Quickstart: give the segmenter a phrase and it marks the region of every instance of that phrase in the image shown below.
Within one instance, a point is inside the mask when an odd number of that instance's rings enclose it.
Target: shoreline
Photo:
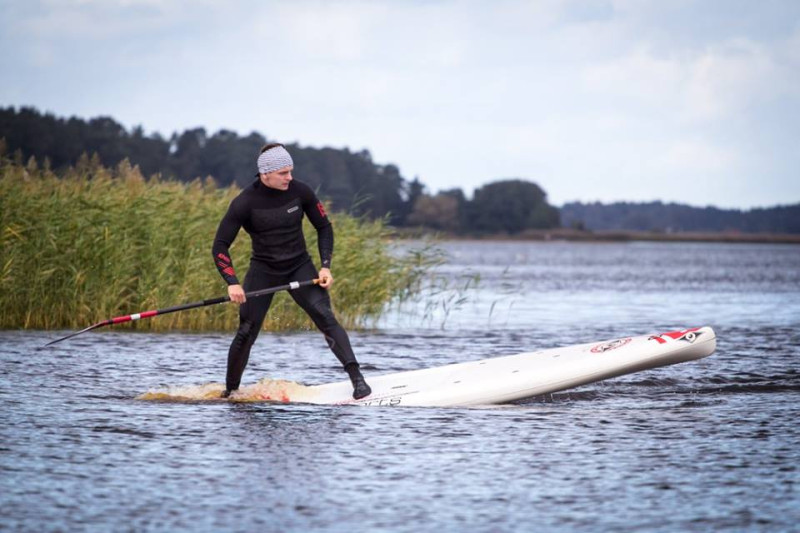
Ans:
[[[661,242],[697,242],[795,244],[800,244],[800,234],[747,233],[733,232],[655,232],[620,230],[611,230],[591,231],[560,228],[549,230],[527,230],[518,234],[467,235],[444,232],[435,232],[417,229],[393,228],[393,234],[396,238],[403,239],[435,238],[441,240],[468,241],[530,241],[553,242],[565,241],[570,242],[633,242],[638,241]]]

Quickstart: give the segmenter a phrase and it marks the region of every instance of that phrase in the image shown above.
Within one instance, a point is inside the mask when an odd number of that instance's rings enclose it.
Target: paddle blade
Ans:
[[[101,322],[88,327],[76,332],[74,332],[68,335],[52,341],[41,347],[45,348],[60,342],[76,336],[89,331],[97,328],[105,324],[105,322]]]

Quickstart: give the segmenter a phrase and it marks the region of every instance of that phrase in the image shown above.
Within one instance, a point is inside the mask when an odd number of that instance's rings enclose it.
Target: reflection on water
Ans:
[[[760,321],[767,326],[795,320],[800,310],[800,247],[779,245],[707,243],[489,243],[468,241],[447,243],[443,246],[449,259],[438,271],[447,280],[447,291],[435,291],[435,298],[419,301],[383,318],[380,326],[416,325],[420,315],[426,316],[428,325],[472,327],[476,319],[493,328],[527,329],[546,321],[554,326],[578,327],[635,323],[638,330],[650,331],[657,324],[713,324]],[[456,305],[465,295],[468,300]],[[478,278],[477,286],[470,280]]]
[[[155,389],[221,383],[230,334],[132,334],[114,330],[87,334],[47,350],[35,350],[57,334],[41,332],[1,332],[0,510],[8,530],[213,530],[456,530],[505,531],[526,529],[685,530],[792,530],[800,518],[797,492],[800,433],[796,422],[800,417],[800,246],[676,244],[458,243],[446,245],[451,260],[441,271],[457,282],[454,289],[436,295],[459,305],[411,305],[384,318],[376,330],[351,334],[367,374],[400,371],[619,336],[704,324],[716,328],[718,353],[701,361],[645,372],[494,409],[387,409],[217,402],[169,403],[136,401],[136,395]],[[260,336],[244,378],[248,385],[269,377],[314,384],[345,378],[319,334],[312,332]],[[474,273],[481,277],[476,289],[459,292],[458,283]]]

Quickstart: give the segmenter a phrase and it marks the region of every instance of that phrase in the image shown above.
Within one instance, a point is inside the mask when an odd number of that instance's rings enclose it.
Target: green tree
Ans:
[[[547,229],[559,226],[559,211],[547,203],[546,194],[537,184],[519,179],[513,179],[494,182],[477,189],[472,200],[469,204],[470,222],[470,230],[481,233],[500,233],[515,234],[527,229]]]
[[[459,202],[457,198],[452,195],[440,193],[435,196],[430,196],[426,194],[419,196],[410,215],[408,217],[408,225],[421,226],[442,231],[456,232],[460,229],[459,210]]]

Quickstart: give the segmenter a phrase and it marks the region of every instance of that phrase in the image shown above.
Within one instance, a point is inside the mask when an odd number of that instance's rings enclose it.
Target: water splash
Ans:
[[[220,396],[226,387],[220,383],[210,383],[198,385],[178,386],[169,387],[165,390],[150,390],[136,397],[136,400],[170,402],[228,401],[239,402],[279,402],[286,403],[306,400],[313,395],[310,388],[297,382],[277,379],[264,378],[256,383],[244,386],[233,392],[229,398],[225,399]]]

